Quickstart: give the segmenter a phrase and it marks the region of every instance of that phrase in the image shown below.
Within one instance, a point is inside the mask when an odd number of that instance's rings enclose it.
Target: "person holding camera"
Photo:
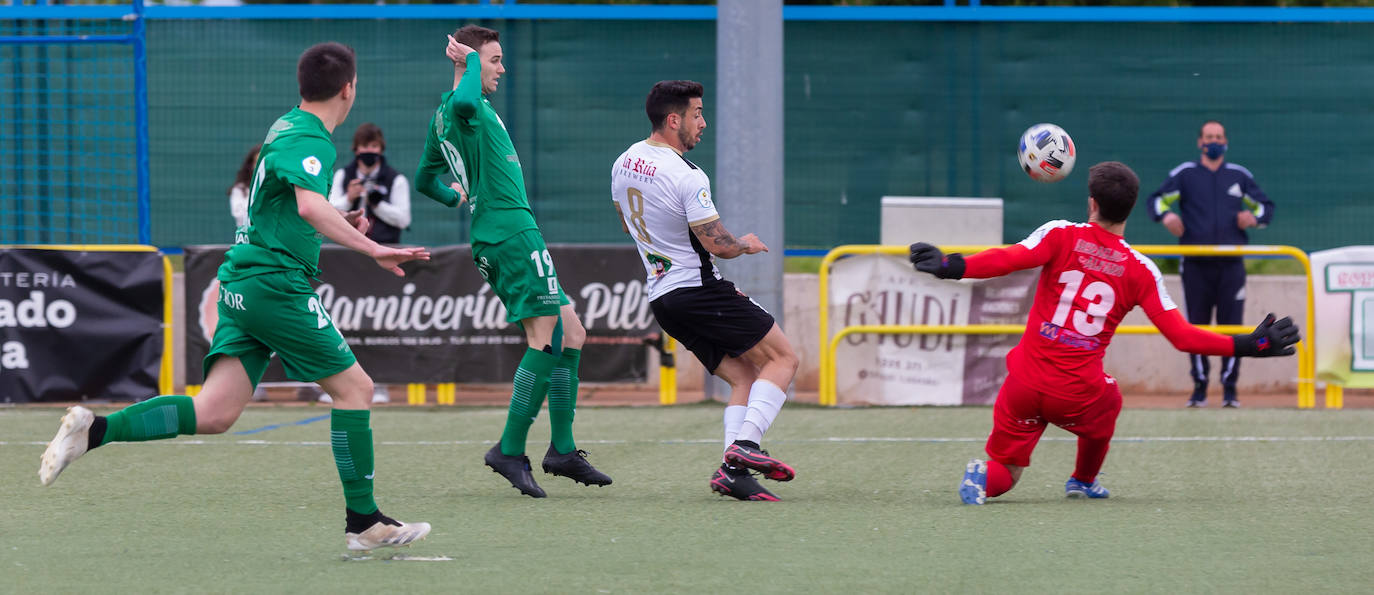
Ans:
[[[407,178],[389,165],[383,155],[386,146],[382,130],[374,123],[363,123],[355,132],[351,146],[356,158],[334,173],[329,199],[335,208],[345,213],[361,210],[370,224],[366,234],[369,239],[384,245],[399,244],[402,230],[407,228],[411,220],[410,187]],[[372,402],[376,404],[389,403],[389,390],[387,385],[375,382]],[[332,401],[329,395],[321,393],[317,398],[322,402]]]
[[[364,123],[355,131],[352,147],[356,158],[334,174],[329,200],[336,209],[346,212],[362,210],[370,224],[367,237],[380,244],[395,244],[400,242],[401,232],[409,226],[411,220],[410,199],[410,186],[407,178],[388,165],[384,156],[385,142],[381,128],[371,123]]]

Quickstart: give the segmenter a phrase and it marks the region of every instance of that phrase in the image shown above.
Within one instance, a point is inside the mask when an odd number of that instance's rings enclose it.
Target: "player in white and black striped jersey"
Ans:
[[[711,478],[712,490],[743,500],[778,500],[747,472],[751,469],[779,482],[793,479],[794,469],[760,449],[759,443],[786,400],[785,388],[790,385],[799,363],[789,342],[770,314],[720,275],[711,257],[729,258],[766,251],[768,247],[752,233],[737,238],[725,228],[713,203],[708,176],[683,155],[698,143],[707,124],[703,115],[703,86],[693,81],[659,81],[646,99],[646,112],[654,129],[648,139],[635,143],[615,160],[612,170],[612,196],[624,229],[634,240],[644,263],[651,308],[662,329],[694,354],[710,372],[729,382],[732,396],[724,414],[724,462]]]

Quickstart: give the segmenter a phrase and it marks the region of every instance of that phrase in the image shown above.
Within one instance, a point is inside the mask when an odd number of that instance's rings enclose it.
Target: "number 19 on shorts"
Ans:
[[[544,278],[547,283],[548,294],[555,295],[559,294],[559,289],[553,264],[551,257],[547,249],[540,251],[532,251],[529,256],[534,263],[539,277]]]

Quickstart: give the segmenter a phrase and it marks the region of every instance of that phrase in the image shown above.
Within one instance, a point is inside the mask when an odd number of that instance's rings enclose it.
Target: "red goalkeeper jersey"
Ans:
[[[1101,394],[1105,381],[1103,354],[1123,317],[1137,305],[1173,340],[1180,334],[1181,315],[1164,287],[1162,275],[1154,263],[1135,250],[1120,236],[1091,223],[1076,223],[1059,220],[1044,224],[1020,243],[967,256],[965,278],[986,278],[1043,265],[1024,335],[1007,357],[1008,370],[1032,388],[1065,396],[1091,398]],[[1219,339],[1226,338],[1225,346],[1213,339],[1204,351],[1229,350],[1229,337],[1205,333]],[[1192,339],[1200,339],[1200,334],[1184,331]]]

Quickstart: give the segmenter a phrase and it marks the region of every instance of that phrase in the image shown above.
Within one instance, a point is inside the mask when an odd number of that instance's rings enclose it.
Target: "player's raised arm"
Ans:
[[[472,48],[456,41],[453,37],[449,35],[446,54],[456,65],[463,64],[464,69],[455,82],[455,94],[450,103],[454,115],[464,119],[468,119],[474,116],[482,99],[482,70],[480,54]]]
[[[330,204],[324,196],[316,192],[296,187],[295,192],[298,214],[317,231],[334,242],[373,258],[383,268],[399,276],[404,276],[404,272],[398,267],[402,263],[414,260],[429,260],[430,254],[426,248],[392,248],[381,245],[363,235],[366,228],[366,219],[354,218],[361,223],[351,223]]]
[[[729,259],[745,254],[752,254],[769,251],[767,246],[752,233],[737,238],[726,229],[720,219],[718,218],[689,228],[701,243],[704,248],[714,256]]]

